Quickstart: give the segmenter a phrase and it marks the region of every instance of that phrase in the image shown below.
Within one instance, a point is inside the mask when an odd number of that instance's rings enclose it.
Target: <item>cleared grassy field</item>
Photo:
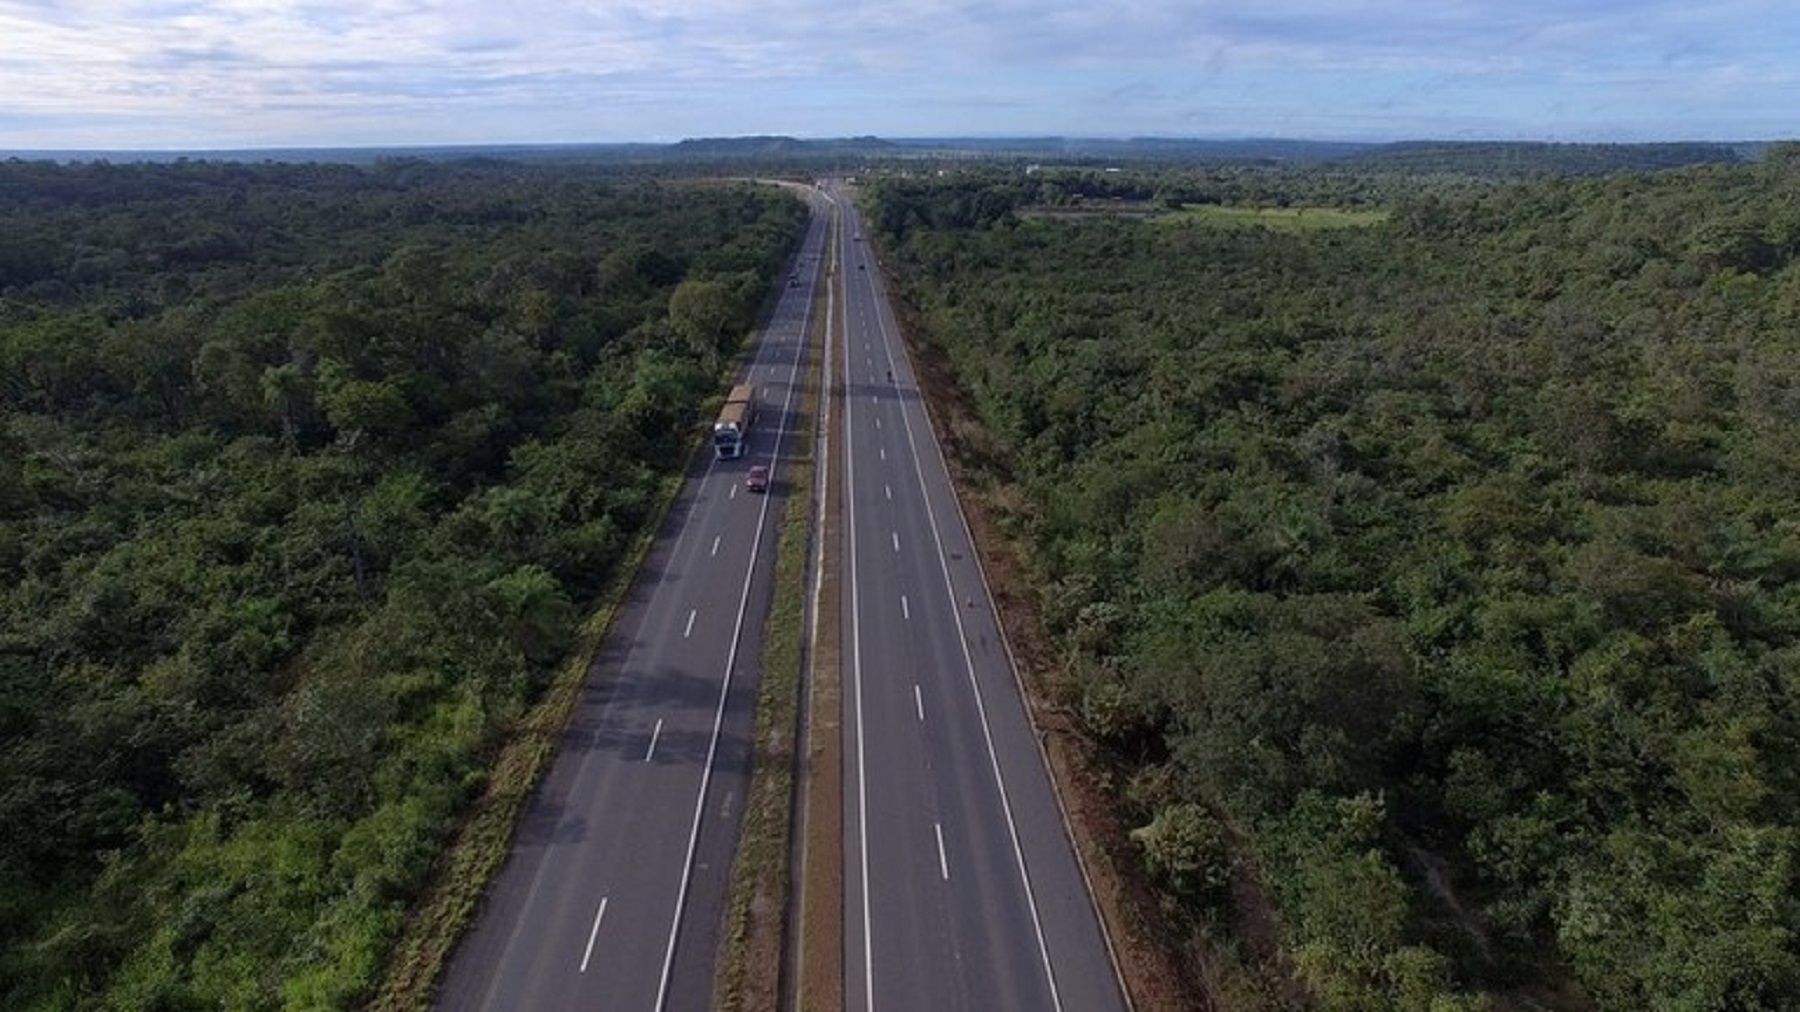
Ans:
[[[1187,205],[1178,210],[1157,216],[1155,220],[1166,222],[1198,222],[1226,227],[1262,226],[1281,230],[1300,231],[1373,226],[1385,222],[1390,215],[1384,210],[1356,210],[1327,207],[1273,207],[1263,208],[1217,205]]]

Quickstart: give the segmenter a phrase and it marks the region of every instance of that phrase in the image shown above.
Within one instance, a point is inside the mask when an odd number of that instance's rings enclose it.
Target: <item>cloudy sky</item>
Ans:
[[[1529,139],[1565,140],[1768,139],[1800,136],[1800,3],[1784,0],[714,0],[0,0],[0,149],[168,149],[677,140],[685,137],[777,133],[799,136],[1092,136]]]

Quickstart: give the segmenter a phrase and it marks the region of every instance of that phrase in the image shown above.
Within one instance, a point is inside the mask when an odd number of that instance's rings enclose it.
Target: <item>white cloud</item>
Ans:
[[[53,3],[0,0],[0,148],[616,140],[703,133],[1190,132],[1315,132],[1338,123],[1377,133],[1383,118],[1404,133],[1506,130],[1561,132],[1600,128],[1575,119],[1568,109],[1627,109],[1645,135],[1742,136],[1737,122],[1780,131],[1797,103],[1790,54],[1800,50],[1800,15],[1758,0],[1589,0],[1573,14],[1565,0],[1258,0],[923,0],[905,3],[834,0],[546,0],[509,4],[463,0],[67,0]]]

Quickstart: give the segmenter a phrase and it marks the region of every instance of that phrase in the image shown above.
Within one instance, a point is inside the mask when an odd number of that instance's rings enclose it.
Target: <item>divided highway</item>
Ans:
[[[716,462],[703,450],[582,692],[553,766],[526,809],[510,855],[439,988],[436,1007],[448,1012],[596,1009],[653,1012],[708,1009],[730,865],[745,798],[762,623],[768,612],[775,527],[787,489],[780,465],[799,382],[807,325],[820,279],[827,220],[818,203],[803,245],[797,282],[786,287],[743,380],[756,385],[760,409],[743,458]],[[766,496],[745,490],[745,473],[759,463],[774,473]]]
[[[967,532],[859,223],[850,201],[840,200],[844,322],[841,362],[844,489],[845,960],[847,1005],[858,1012],[977,1010],[1106,1012],[1125,1009],[1114,964],[1067,833]]]

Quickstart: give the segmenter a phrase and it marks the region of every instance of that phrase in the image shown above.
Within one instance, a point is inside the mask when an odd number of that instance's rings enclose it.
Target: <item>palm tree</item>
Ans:
[[[290,363],[265,369],[260,380],[265,404],[278,412],[282,426],[282,437],[285,445],[292,447],[297,437],[299,413],[305,396],[305,379],[299,367]]]

